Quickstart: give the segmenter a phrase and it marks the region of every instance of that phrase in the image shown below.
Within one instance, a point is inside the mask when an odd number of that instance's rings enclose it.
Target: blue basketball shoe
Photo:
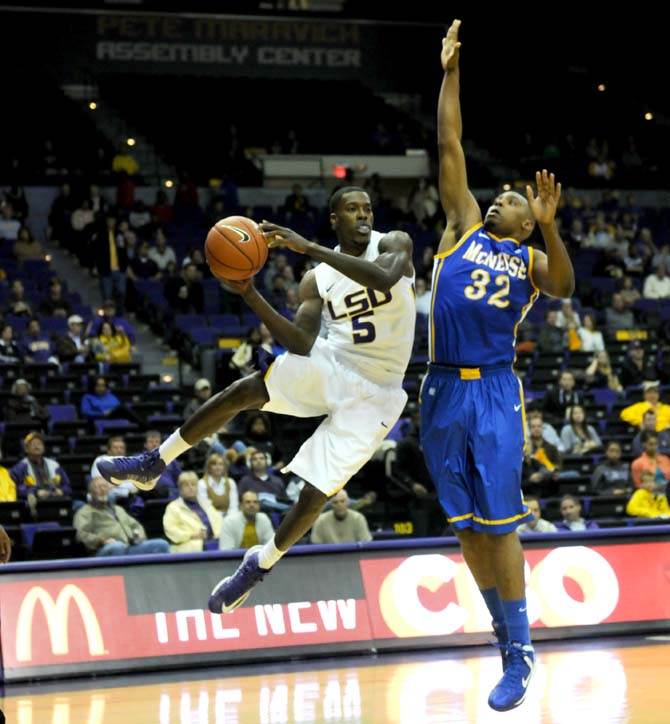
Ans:
[[[262,548],[261,544],[250,548],[245,554],[242,562],[234,574],[223,579],[216,585],[211,594],[208,603],[209,610],[214,613],[230,613],[244,603],[250,594],[252,588],[261,582],[270,569],[264,569],[259,566],[258,559],[258,553]]]
[[[506,653],[503,659],[504,672],[502,677],[489,695],[488,703],[491,708],[497,711],[507,711],[519,706],[525,699],[528,686],[534,672],[535,664],[535,654],[532,646],[513,642],[508,645]]]
[[[117,485],[129,480],[133,482],[137,488],[146,491],[153,489],[157,481],[166,468],[166,464],[160,457],[159,449],[157,448],[152,451],[147,451],[137,455],[122,457],[111,457],[98,463],[98,469],[102,477],[112,484]]]

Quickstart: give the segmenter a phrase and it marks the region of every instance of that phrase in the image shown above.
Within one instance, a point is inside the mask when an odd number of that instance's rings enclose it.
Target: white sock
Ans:
[[[160,458],[168,465],[183,453],[192,447],[181,436],[179,430],[177,430],[164,441],[159,448]]]
[[[278,549],[275,544],[275,537],[273,536],[271,540],[266,543],[258,554],[259,566],[265,569],[269,569],[280,560],[280,559],[286,552]]]

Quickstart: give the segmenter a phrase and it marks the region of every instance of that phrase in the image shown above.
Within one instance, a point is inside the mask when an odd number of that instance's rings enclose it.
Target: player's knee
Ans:
[[[258,372],[241,379],[233,383],[221,393],[222,401],[241,410],[260,407],[267,402],[269,398],[263,377],[260,372]]]

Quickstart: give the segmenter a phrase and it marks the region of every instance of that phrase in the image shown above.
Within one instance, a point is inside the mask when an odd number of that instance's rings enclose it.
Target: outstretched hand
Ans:
[[[452,23],[442,41],[441,61],[444,72],[454,71],[458,68],[459,54],[461,43],[458,39],[458,34],[461,23],[457,18]]]
[[[269,248],[285,247],[301,254],[305,254],[309,243],[307,240],[292,230],[264,220],[260,225],[260,227],[268,243]]]
[[[541,224],[546,224],[550,223],[554,220],[561,194],[561,183],[556,184],[554,173],[549,174],[544,168],[542,172],[536,172],[536,176],[537,196],[534,196],[533,190],[530,185],[526,185],[526,193],[528,202],[532,213],[536,221]]]
[[[222,279],[224,287],[231,293],[243,296],[254,288],[253,281],[250,277],[249,279],[239,280]]]

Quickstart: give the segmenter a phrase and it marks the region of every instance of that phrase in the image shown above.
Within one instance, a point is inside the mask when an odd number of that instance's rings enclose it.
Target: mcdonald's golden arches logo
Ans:
[[[27,593],[20,607],[17,623],[16,648],[16,658],[18,662],[27,662],[32,660],[32,632],[35,607],[39,602],[44,611],[48,628],[52,653],[56,655],[65,655],[69,653],[69,617],[70,605],[73,601],[78,608],[87,638],[89,652],[91,656],[102,656],[108,653],[105,649],[101,629],[94,609],[87,596],[75,584],[66,584],[55,599],[41,586],[34,586]]]

